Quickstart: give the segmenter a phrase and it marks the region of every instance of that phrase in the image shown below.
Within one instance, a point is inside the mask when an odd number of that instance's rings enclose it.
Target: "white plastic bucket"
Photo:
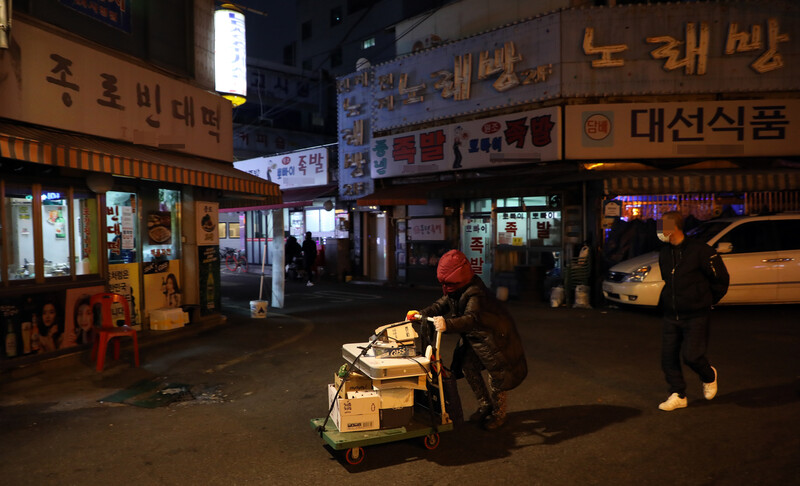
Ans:
[[[251,300],[250,304],[251,318],[266,318],[269,302],[264,300]]]

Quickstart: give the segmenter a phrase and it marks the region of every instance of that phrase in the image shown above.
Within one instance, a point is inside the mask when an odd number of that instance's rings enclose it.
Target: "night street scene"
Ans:
[[[800,72],[800,3],[790,0],[651,1],[617,0],[243,0],[236,2],[201,0],[0,0],[0,481],[3,485],[364,484],[704,485],[800,485]]]

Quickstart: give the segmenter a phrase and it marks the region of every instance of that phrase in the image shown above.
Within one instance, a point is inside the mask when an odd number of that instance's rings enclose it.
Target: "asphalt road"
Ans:
[[[669,413],[656,409],[667,393],[659,366],[660,329],[658,315],[631,309],[551,309],[543,302],[508,302],[524,340],[530,372],[525,382],[510,394],[509,421],[503,429],[487,433],[471,423],[441,434],[441,446],[429,452],[418,439],[367,447],[364,463],[351,467],[312,430],[309,420],[326,414],[326,386],[342,363],[341,344],[368,340],[376,326],[401,320],[408,309],[423,307],[438,296],[438,290],[330,283],[309,287],[290,281],[284,309],[270,309],[267,319],[250,319],[248,301],[258,296],[258,275],[223,277],[223,304],[229,317],[228,324],[186,339],[142,349],[142,368],[131,368],[128,353],[98,374],[86,357],[0,385],[0,483],[5,485],[184,484],[407,484],[412,485],[515,484],[569,485],[602,484],[662,485],[667,484],[800,484],[800,341],[799,306],[721,308],[714,311],[709,357],[719,372],[719,395],[711,402],[703,400],[700,381],[687,369],[689,407]],[[187,386],[193,395],[163,407],[151,408],[97,401],[144,379]],[[473,411],[476,403],[462,379],[459,386],[466,415]],[[443,348],[446,355],[455,343],[454,336],[445,336]]]

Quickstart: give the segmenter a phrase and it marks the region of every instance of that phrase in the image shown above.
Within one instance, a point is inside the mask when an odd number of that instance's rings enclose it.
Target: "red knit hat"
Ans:
[[[437,271],[437,278],[442,285],[445,293],[451,293],[468,284],[475,275],[471,268],[467,258],[460,250],[451,250],[444,254],[439,261]]]

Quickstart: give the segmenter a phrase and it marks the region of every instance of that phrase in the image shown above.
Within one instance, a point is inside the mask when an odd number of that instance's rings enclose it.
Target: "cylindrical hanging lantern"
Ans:
[[[222,4],[220,9],[216,11],[214,17],[215,39],[215,90],[231,101],[234,107],[241,105],[246,101],[246,89],[247,85],[246,70],[246,50],[245,21],[243,13],[232,4]]]

